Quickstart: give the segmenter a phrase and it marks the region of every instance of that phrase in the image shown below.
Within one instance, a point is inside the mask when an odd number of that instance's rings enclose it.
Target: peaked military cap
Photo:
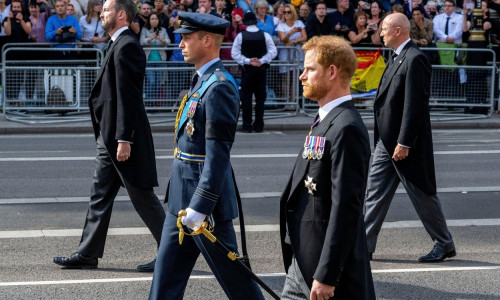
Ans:
[[[184,33],[186,34],[201,31],[205,31],[223,35],[225,34],[226,30],[230,25],[228,21],[219,17],[209,14],[187,12],[179,11],[178,14],[180,21],[180,27],[173,32],[178,33]]]

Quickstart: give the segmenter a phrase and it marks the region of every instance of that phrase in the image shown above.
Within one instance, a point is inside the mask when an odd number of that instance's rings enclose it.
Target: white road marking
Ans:
[[[89,201],[89,197],[86,196],[82,197],[55,197],[33,198],[10,198],[0,199],[0,205],[15,204],[38,204],[61,203],[85,203]],[[437,193],[458,193],[481,192],[500,192],[500,186],[473,186],[469,187],[446,187],[437,189]],[[242,199],[277,198],[281,197],[282,192],[257,192],[253,193],[241,193]],[[115,201],[121,202],[130,200],[128,196],[116,196]],[[401,194],[406,192],[404,188],[398,188],[396,193]],[[165,196],[160,194],[156,195],[162,200]]]
[[[90,157],[87,156],[83,157],[11,157],[7,158],[7,157],[0,158],[0,162],[21,162],[44,161],[82,161],[95,160],[95,157]],[[297,157],[298,153],[288,154],[285,153],[279,154],[268,153],[270,154],[236,154],[230,156],[234,159],[261,158],[293,158]],[[487,154],[500,154],[500,150],[465,150],[461,151],[435,151],[434,154],[437,155],[464,155]],[[173,156],[169,155],[167,156],[157,156],[156,159],[159,160],[166,160],[173,159]]]
[[[0,239],[21,238],[39,238],[62,237],[77,237],[82,235],[82,229],[34,229],[32,230],[12,230],[0,231]],[[459,220],[447,220],[448,227],[488,226],[500,226],[500,219],[463,219]],[[150,231],[145,227],[128,227],[126,228],[110,228],[108,231],[108,235],[112,236],[125,235],[149,235]],[[423,227],[421,221],[397,221],[395,222],[384,222],[382,228],[387,229],[418,228]],[[279,232],[279,225],[275,224],[263,224],[261,225],[246,225],[245,227],[247,232]],[[236,224],[235,231],[239,232],[240,228]]]
[[[75,280],[63,280],[41,281],[0,282],[0,286],[6,287],[13,286],[30,286],[53,285],[78,284],[109,283],[139,282],[152,280],[151,276],[147,277],[117,278],[85,279]],[[475,267],[449,267],[423,268],[401,269],[372,270],[373,274],[382,273],[404,273],[427,272],[445,272],[468,271],[500,270],[500,266],[477,266]],[[215,279],[214,275],[193,275],[189,277],[192,280],[198,280]],[[286,273],[265,273],[256,275],[262,278],[271,277],[285,277]]]

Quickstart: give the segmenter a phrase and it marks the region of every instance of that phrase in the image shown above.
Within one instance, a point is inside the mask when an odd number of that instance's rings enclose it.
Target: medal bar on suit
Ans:
[[[313,159],[320,160],[323,156],[326,139],[325,137],[313,136],[309,136],[309,134],[306,138],[304,145],[304,150],[302,156],[305,159]]]

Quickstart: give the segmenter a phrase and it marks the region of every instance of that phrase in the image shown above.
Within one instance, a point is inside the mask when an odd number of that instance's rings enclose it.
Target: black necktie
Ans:
[[[449,27],[449,23],[450,17],[447,17],[445,28],[445,32],[444,30],[445,35],[448,35]]]
[[[388,62],[386,66],[387,69],[394,61],[397,57],[398,55],[395,51],[391,56],[391,57]]]
[[[194,88],[196,85],[198,81],[199,76],[198,73],[195,73],[195,74],[192,79],[191,88],[191,89],[195,89]]]
[[[104,52],[104,56],[106,56],[106,55],[109,51],[113,42],[113,41],[111,38],[108,42],[108,44]]]

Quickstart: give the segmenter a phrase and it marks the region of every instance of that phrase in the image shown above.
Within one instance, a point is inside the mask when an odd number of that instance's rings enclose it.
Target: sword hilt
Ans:
[[[186,210],[180,210],[178,214],[177,222],[177,226],[179,230],[179,244],[182,245],[182,242],[185,235],[192,236],[202,234],[213,243],[215,243],[217,239],[216,238],[212,233],[208,230],[209,226],[208,222],[204,221],[201,225],[199,229],[194,231],[190,233],[185,233],[182,223],[182,217],[186,216],[187,214]]]

